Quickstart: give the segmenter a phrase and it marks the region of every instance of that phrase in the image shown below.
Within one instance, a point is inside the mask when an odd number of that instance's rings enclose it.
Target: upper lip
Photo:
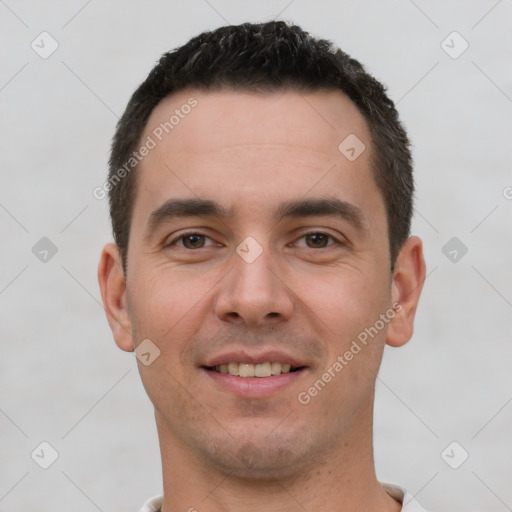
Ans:
[[[233,351],[218,355],[207,360],[202,366],[213,367],[218,365],[231,363],[254,364],[269,362],[275,362],[288,363],[295,368],[307,366],[304,361],[301,361],[284,352],[276,350],[271,350],[252,354],[245,351]]]

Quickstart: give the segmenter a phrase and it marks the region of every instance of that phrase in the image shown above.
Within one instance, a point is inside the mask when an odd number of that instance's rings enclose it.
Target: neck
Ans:
[[[363,407],[346,436],[324,453],[319,453],[311,457],[308,463],[289,470],[287,474],[270,478],[253,478],[237,476],[236,471],[221,470],[194,453],[170,432],[165,423],[156,415],[161,450],[164,487],[164,500],[161,512],[187,511],[192,512],[233,512],[242,510],[246,512],[294,512],[306,510],[321,510],[325,512],[353,512],[367,510],[378,510],[384,512],[399,512],[402,506],[384,491],[377,480],[374,469],[372,439],[372,420],[373,402],[367,407]]]

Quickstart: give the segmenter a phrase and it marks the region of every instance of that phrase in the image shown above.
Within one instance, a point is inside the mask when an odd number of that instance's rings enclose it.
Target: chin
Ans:
[[[303,474],[306,467],[312,458],[311,454],[315,451],[313,447],[309,450],[301,443],[296,440],[272,439],[262,437],[258,439],[246,435],[241,439],[236,440],[230,437],[228,442],[224,441],[210,446],[207,454],[204,454],[217,471],[238,478],[264,482],[272,480],[292,478],[297,475]]]

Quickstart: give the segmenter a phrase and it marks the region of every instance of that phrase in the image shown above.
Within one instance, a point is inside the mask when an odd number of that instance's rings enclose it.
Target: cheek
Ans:
[[[147,393],[156,409],[163,413],[165,417],[172,417],[176,410],[183,410],[184,404],[191,400],[185,384],[188,368],[184,367],[181,357],[189,342],[201,327],[201,319],[207,306],[209,282],[176,270],[159,268],[133,279],[129,288],[130,296],[130,310],[135,346],[148,338],[158,347],[159,355],[151,364],[147,366],[138,361],[138,366],[142,382]],[[194,408],[192,404],[187,406],[191,415]]]
[[[161,349],[165,351],[172,347],[177,349],[179,340],[186,341],[200,325],[200,321],[194,321],[198,316],[204,314],[203,310],[209,300],[209,295],[219,278],[203,272],[200,277],[193,269],[180,270],[161,267],[157,267],[146,273],[142,273],[133,280],[133,286],[130,287],[132,324],[139,339],[135,341],[136,343],[142,339],[147,338],[154,340]],[[176,340],[171,345],[168,340]]]
[[[387,324],[381,329],[371,330],[382,313],[386,311],[388,299],[385,283],[376,284],[374,280],[354,276],[350,278],[340,276],[315,285],[306,296],[315,314],[309,315],[315,324],[311,327],[321,334],[327,354],[324,364],[312,376],[303,391],[311,400],[309,406],[315,411],[312,417],[331,417],[333,428],[342,424],[349,425],[352,417],[357,413],[361,404],[370,404],[373,396],[375,380],[381,361],[384,347]]]
[[[312,314],[308,315],[316,321],[319,327],[338,349],[342,349],[346,343],[356,338],[361,331],[373,324],[386,309],[389,301],[389,289],[388,282],[371,269],[365,268],[346,267],[335,269],[327,274],[311,276],[311,279],[304,280],[303,276],[297,276],[294,290],[301,301]]]
[[[301,297],[314,314],[309,314],[310,319],[316,324],[311,327],[316,331],[320,332],[325,344],[327,355],[325,366],[317,370],[310,383],[314,393],[321,389],[322,399],[318,401],[318,408],[321,402],[329,404],[326,410],[336,411],[350,404],[361,403],[370,397],[381,360],[385,341],[387,324],[378,323],[379,330],[372,329],[382,313],[387,310],[389,301],[389,289],[387,280],[370,269],[344,268],[326,278],[311,280],[312,286],[302,288]]]

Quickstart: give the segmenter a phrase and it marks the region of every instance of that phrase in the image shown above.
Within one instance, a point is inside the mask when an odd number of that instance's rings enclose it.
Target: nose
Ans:
[[[220,320],[233,323],[244,324],[248,327],[252,327],[284,321],[291,317],[295,302],[293,293],[286,281],[286,277],[279,272],[279,267],[273,259],[268,249],[264,249],[260,255],[253,261],[245,259],[237,253],[233,253],[232,260],[233,264],[231,270],[221,282],[215,305],[215,314]]]

